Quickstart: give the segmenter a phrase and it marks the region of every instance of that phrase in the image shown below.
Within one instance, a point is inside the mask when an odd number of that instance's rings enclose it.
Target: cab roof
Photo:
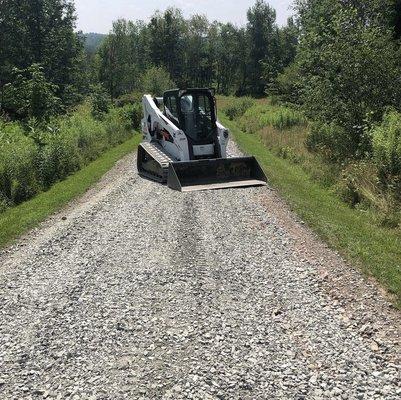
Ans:
[[[175,95],[180,97],[184,95],[184,94],[197,93],[205,93],[209,94],[213,96],[215,95],[215,89],[213,88],[189,88],[185,89],[174,89],[164,92],[164,96],[173,95]]]

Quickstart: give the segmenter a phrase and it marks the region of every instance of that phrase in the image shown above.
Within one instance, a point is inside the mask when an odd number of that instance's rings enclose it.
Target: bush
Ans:
[[[271,126],[277,129],[282,130],[288,129],[296,126],[301,125],[306,123],[304,116],[298,111],[283,107],[273,108],[266,113],[260,116],[260,120],[263,126]]]
[[[175,88],[175,84],[172,80],[170,74],[164,68],[158,67],[151,67],[142,75],[141,80],[141,87],[143,91],[150,94],[154,96],[162,96],[165,91]]]
[[[281,106],[273,106],[270,104],[265,103],[259,104],[254,103],[254,105],[245,111],[245,113],[239,118],[239,123],[242,130],[248,133],[256,132],[266,127],[271,127],[276,129],[282,131],[298,126],[302,126],[306,125],[306,119],[302,113],[294,109]]]
[[[11,117],[26,120],[31,118],[35,118],[39,120],[44,120],[61,111],[61,100],[55,95],[59,87],[47,81],[42,67],[38,64],[34,64],[26,69],[14,69],[13,73],[14,75],[13,83],[7,84],[4,88],[2,107]]]
[[[124,124],[127,130],[132,129],[137,131],[140,129],[141,121],[143,117],[143,109],[141,103],[137,103],[133,104],[126,104],[125,106],[112,110],[111,114],[116,116],[119,115],[120,120],[122,124]]]
[[[108,140],[109,145],[114,146],[125,141],[132,135],[133,125],[132,107],[126,105],[126,107],[117,109],[117,108],[111,109],[109,113],[106,117],[104,121],[104,126]]]
[[[308,150],[321,153],[325,159],[336,162],[345,160],[354,152],[350,151],[355,145],[352,135],[349,135],[344,128],[332,123],[314,122],[311,126],[310,132],[307,138],[306,143]]]
[[[244,97],[236,99],[235,99],[229,104],[221,110],[225,113],[230,120],[235,120],[233,119],[238,118],[244,115],[246,111],[256,104],[255,103],[255,102],[252,98],[248,97]]]
[[[275,89],[278,94],[280,99],[284,102],[298,104],[300,101],[301,94],[300,96],[301,89],[300,80],[300,73],[298,65],[295,62],[288,67],[280,74],[278,76],[275,83]]]
[[[102,121],[93,118],[91,106],[84,104],[75,112],[71,115],[52,119],[45,127],[37,124],[32,126],[30,133],[26,132],[20,124],[0,122],[0,212],[9,206],[20,203],[32,197],[39,192],[47,189],[56,182],[63,179],[98,157],[107,149],[123,142],[132,135],[132,125],[137,115],[133,110],[133,106],[110,109],[109,113],[103,115]]]
[[[401,113],[395,111],[391,111],[384,116],[383,122],[379,125],[372,129],[373,158],[378,168],[380,180],[385,184],[400,186],[401,174]]]
[[[127,105],[132,105],[137,104],[142,102],[142,98],[143,96],[142,92],[134,92],[126,94],[125,94],[117,98],[114,102],[115,106],[118,107],[123,107]]]
[[[16,123],[5,124],[0,122],[0,193],[1,207],[3,208],[5,204],[12,203],[19,203],[35,195],[39,190],[39,185],[35,171],[35,167],[38,155],[38,150],[33,140],[25,136],[22,127]]]
[[[300,70],[301,102],[308,118],[335,124],[342,127],[352,139],[352,144],[346,137],[346,145],[351,144],[346,156],[360,158],[370,151],[370,143],[365,140],[364,131],[373,125],[366,123],[366,116],[370,115],[369,122],[380,122],[384,111],[388,106],[399,107],[401,99],[401,75],[398,46],[394,43],[392,30],[369,18],[370,7],[366,2],[326,1],[321,4],[317,1],[313,6],[306,2],[300,19],[303,30],[302,38],[297,56],[297,64]],[[385,5],[386,1],[374,2]]]
[[[98,119],[102,119],[104,115],[109,111],[111,103],[110,97],[108,93],[104,87],[100,84],[91,86],[91,95],[92,113],[93,117]]]
[[[59,132],[44,134],[43,137],[45,144],[40,150],[39,172],[42,185],[44,189],[47,189],[56,182],[65,179],[70,174],[76,171],[81,167],[80,156],[77,138],[73,136],[68,136],[65,132],[59,131]]]

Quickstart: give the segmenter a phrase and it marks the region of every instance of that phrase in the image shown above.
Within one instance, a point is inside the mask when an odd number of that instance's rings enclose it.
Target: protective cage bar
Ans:
[[[217,159],[170,163],[168,175],[168,186],[172,189],[183,192],[229,188],[257,186],[265,186],[267,183],[267,178],[255,157],[245,157],[241,158]]]

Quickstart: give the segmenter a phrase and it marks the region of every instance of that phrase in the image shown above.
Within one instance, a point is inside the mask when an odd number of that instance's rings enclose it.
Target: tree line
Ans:
[[[227,94],[263,96],[268,85],[272,83],[278,74],[294,60],[298,37],[298,29],[292,18],[286,27],[278,27],[276,20],[276,11],[262,0],[257,0],[254,6],[249,9],[247,14],[248,22],[245,27],[238,27],[230,23],[211,22],[203,15],[193,15],[190,19],[185,19],[180,9],[170,8],[163,12],[157,11],[151,18],[149,22],[120,20],[113,23],[113,29],[100,48],[97,61],[100,79],[114,98],[137,87],[142,74],[152,67],[164,68],[178,87],[206,87],[215,86],[219,93]]]
[[[113,99],[138,89],[144,91],[144,82],[151,81],[150,75],[155,75],[159,82],[164,82],[160,88],[164,88],[167,83],[182,87],[191,86],[215,86],[219,93],[227,94],[263,96],[267,87],[273,83],[279,73],[294,60],[298,38],[298,27],[291,18],[285,27],[277,26],[275,10],[262,0],[258,0],[247,12],[248,24],[242,28],[229,23],[211,22],[203,15],[194,15],[188,19],[184,18],[182,11],[176,8],[169,8],[163,12],[156,11],[149,22],[120,20],[114,22],[112,30],[95,52],[97,37],[76,32],[76,15],[73,0],[3,0],[0,4],[0,107],[2,114],[14,119],[42,118],[51,115],[65,112],[69,107],[78,103],[93,90],[106,90]],[[85,39],[87,42],[87,51],[83,51]]]
[[[92,92],[99,93],[98,99],[109,95],[112,99],[135,92],[151,91],[159,94],[168,87],[213,86],[222,94],[261,96],[274,96],[301,109],[314,124],[308,142],[311,149],[323,149],[334,159],[361,157],[371,151],[372,142],[369,131],[372,126],[380,121],[388,107],[400,111],[401,97],[401,0],[294,0],[295,14],[283,28],[277,25],[275,10],[264,0],[257,0],[247,12],[247,23],[243,26],[209,20],[203,15],[194,15],[186,19],[180,9],[172,8],[155,12],[148,22],[120,20],[114,22],[111,32],[106,36],[97,50],[84,51],[85,35],[76,31],[76,16],[73,0],[3,0],[0,4],[0,112],[12,119],[46,118],[46,116],[65,112]]]

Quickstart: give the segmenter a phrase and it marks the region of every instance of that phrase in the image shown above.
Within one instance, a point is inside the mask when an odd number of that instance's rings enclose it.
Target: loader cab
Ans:
[[[217,142],[217,123],[215,101],[214,92],[210,89],[189,89],[185,90],[175,90],[169,91],[164,94],[165,115],[178,127],[185,133],[191,146],[211,145],[215,145],[215,150],[211,157],[219,157]]]

